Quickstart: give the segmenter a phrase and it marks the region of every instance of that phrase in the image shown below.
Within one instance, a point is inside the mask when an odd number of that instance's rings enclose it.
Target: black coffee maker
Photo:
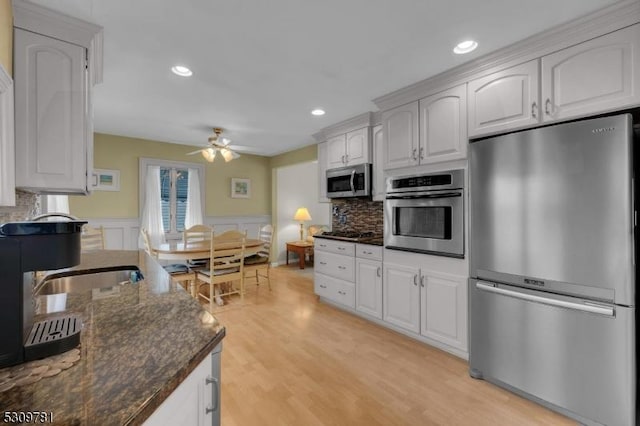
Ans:
[[[74,266],[80,263],[81,243],[81,229],[86,221],[35,222],[11,222],[0,225],[0,368],[48,356],[66,351],[78,345],[81,325],[79,318],[71,316],[65,318],[58,316],[34,324],[34,314],[35,308],[34,289],[36,278],[35,271],[46,271]]]

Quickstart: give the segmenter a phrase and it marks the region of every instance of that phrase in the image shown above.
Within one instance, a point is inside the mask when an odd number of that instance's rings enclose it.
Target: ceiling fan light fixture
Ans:
[[[220,152],[226,162],[228,162],[232,160],[233,158],[233,153],[229,150],[225,148],[221,148],[223,149],[220,149]]]
[[[216,152],[217,151],[212,148],[206,148],[208,149],[204,149],[201,151],[203,156],[208,162],[212,162],[215,160]]]

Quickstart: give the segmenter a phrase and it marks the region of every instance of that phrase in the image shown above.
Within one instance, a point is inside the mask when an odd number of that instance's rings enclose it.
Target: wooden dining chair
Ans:
[[[212,227],[206,225],[198,224],[199,225],[194,225],[183,231],[183,240],[184,244],[199,242],[209,241],[211,237],[213,229]],[[209,258],[205,258],[201,259],[189,259],[186,263],[193,269],[204,269],[208,268],[208,264]]]
[[[167,265],[162,265],[163,269],[170,275],[172,284],[178,283],[179,284],[194,297],[196,297],[196,274],[188,265],[182,264],[171,264]],[[157,254],[150,244],[150,238],[146,229],[142,228],[140,231],[142,238],[145,251],[152,257],[157,258]]]
[[[81,251],[84,252],[99,250],[105,250],[104,237],[104,230],[103,226],[96,228],[86,225],[82,226],[81,239]]]
[[[211,244],[209,265],[209,269],[196,271],[196,275],[198,290],[197,295],[209,302],[210,311],[213,312],[215,302],[219,305],[224,305],[223,297],[239,293],[242,301],[244,298],[244,267],[243,263],[246,239],[242,233],[238,242],[239,246],[233,249],[215,250],[215,243]],[[212,231],[211,236],[212,242],[219,241]],[[228,283],[228,288],[223,289],[224,283]],[[234,282],[239,282],[239,286],[234,286]],[[208,286],[208,294],[203,291]]]
[[[270,277],[270,254],[274,230],[273,225],[263,225],[260,229],[258,238],[263,242],[263,246],[256,254],[245,258],[244,263],[245,277],[255,278],[255,283],[258,287],[260,284],[260,278],[265,278],[267,282],[269,290],[271,290]]]
[[[183,230],[183,241],[184,243],[205,241],[211,238],[212,227],[206,225],[198,224],[199,225],[194,225],[187,229]]]

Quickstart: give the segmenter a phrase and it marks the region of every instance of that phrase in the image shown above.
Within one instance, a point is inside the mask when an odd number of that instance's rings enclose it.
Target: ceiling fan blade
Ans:
[[[232,155],[232,159],[236,159],[240,157],[241,155],[238,153],[232,150],[231,151]]]
[[[193,155],[201,152],[207,148],[203,148],[205,149],[201,149],[185,154],[188,155]]]

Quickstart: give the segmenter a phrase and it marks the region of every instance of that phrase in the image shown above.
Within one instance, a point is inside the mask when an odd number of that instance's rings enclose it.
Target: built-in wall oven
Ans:
[[[384,212],[384,243],[386,248],[453,257],[464,258],[464,169],[458,169],[443,172],[387,178],[386,197]]]

